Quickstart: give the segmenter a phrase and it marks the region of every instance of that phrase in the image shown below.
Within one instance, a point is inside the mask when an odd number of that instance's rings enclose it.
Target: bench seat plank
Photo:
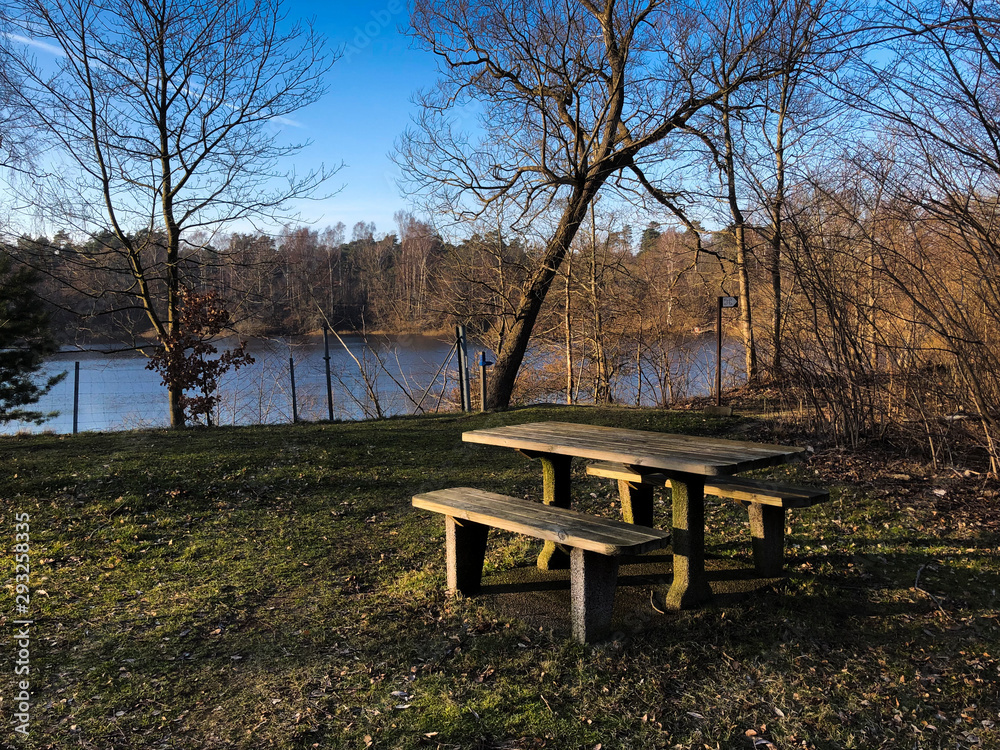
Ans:
[[[623,522],[471,488],[452,488],[414,496],[412,502],[415,507],[513,532],[525,534],[537,538],[610,556],[626,554],[640,554],[660,548],[669,542],[669,533]]]
[[[829,500],[829,493],[827,489],[777,483],[769,481],[727,476],[722,478],[718,476],[705,479],[705,494],[735,500],[746,503],[756,503],[787,508],[799,508],[808,507]],[[589,475],[631,482],[639,482],[657,486],[670,487],[670,479],[658,472],[642,473],[631,467],[620,464],[603,462],[589,465],[586,470]]]

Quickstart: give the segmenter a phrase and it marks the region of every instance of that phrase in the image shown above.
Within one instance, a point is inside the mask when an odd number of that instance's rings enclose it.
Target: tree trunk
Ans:
[[[186,423],[185,415],[180,400],[183,390],[171,385],[168,389],[168,397],[170,417],[170,428],[183,428]]]
[[[571,289],[572,267],[572,253],[570,256],[566,273],[565,296],[564,302],[565,306],[564,328],[565,336],[566,387],[566,404],[572,405],[574,398],[574,383],[572,341],[572,320]]]
[[[746,225],[744,216],[739,206],[736,183],[734,146],[730,120],[729,98],[726,94],[722,100],[722,116],[725,144],[725,165],[728,193],[728,200],[734,224],[734,238],[736,246],[736,265],[739,289],[741,327],[745,350],[745,363],[747,382],[753,382],[758,378],[756,351],[753,335],[749,276],[746,240]]]
[[[564,258],[586,214],[587,208],[606,178],[606,174],[589,179],[584,185],[576,187],[569,197],[556,231],[548,242],[543,256],[532,278],[525,288],[514,317],[513,322],[500,348],[490,381],[488,410],[507,408],[510,404],[517,375],[527,348],[532,330],[547,293]]]
[[[747,265],[747,256],[745,230],[744,225],[739,225],[736,230],[737,238],[737,258],[740,304],[740,318],[741,328],[745,349],[745,362],[746,374],[748,383],[756,381],[758,377],[758,371],[756,349],[753,332],[749,275]]]
[[[772,361],[769,375],[772,381],[781,381],[783,367],[781,293],[782,289],[781,264],[782,228],[782,214],[784,201],[785,179],[784,141],[785,123],[791,84],[787,76],[783,79],[778,111],[778,118],[774,149],[776,182],[775,193],[771,207],[771,229],[769,266],[773,301],[771,328]]]
[[[782,282],[780,266],[781,254],[781,237],[780,218],[778,214],[780,210],[780,204],[775,206],[774,211],[771,244],[771,250],[769,262],[770,268],[773,301],[772,322],[772,359],[770,371],[770,378],[774,381],[780,381],[782,377],[783,362],[782,341],[782,322],[781,299]]]
[[[612,402],[609,370],[603,330],[603,318],[600,304],[597,266],[598,262],[597,253],[596,220],[593,203],[591,203],[591,247],[589,293],[593,316],[593,339],[594,353],[597,366],[596,385],[594,392],[594,401],[598,404],[608,404]]]

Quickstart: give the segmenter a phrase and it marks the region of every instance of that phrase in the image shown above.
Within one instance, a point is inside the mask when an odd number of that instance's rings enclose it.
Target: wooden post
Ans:
[[[465,325],[456,325],[456,342],[458,350],[459,376],[459,381],[462,411],[467,412],[471,411],[471,399],[469,377],[469,367]]]
[[[296,389],[294,367],[294,361],[293,357],[289,357],[290,382],[291,386],[292,415],[294,424],[298,422]]]
[[[479,366],[480,376],[480,411],[485,413],[486,409],[487,390],[486,371],[486,364],[485,353],[483,352],[480,356]]]
[[[785,511],[783,507],[770,506],[752,502],[748,507],[748,511],[751,530],[753,555],[756,570],[761,576],[774,577],[781,576],[783,571],[783,555],[785,520]]]
[[[614,602],[619,563],[617,558],[573,547],[570,554],[571,614],[573,637],[581,643],[589,643],[607,634],[612,623]]]
[[[479,361],[480,377],[480,400],[481,412],[486,412],[487,396],[487,379],[486,368],[494,364],[486,359],[486,351],[480,353]]]
[[[722,319],[723,297],[719,296],[718,300],[716,330],[717,334],[716,359],[717,361],[715,383],[716,399],[716,407],[722,407],[721,393],[722,373]]]
[[[450,591],[470,595],[477,593],[480,588],[489,527],[478,523],[445,516],[446,532],[446,568],[447,584]]]
[[[618,487],[622,510],[622,518],[623,522],[653,527],[653,487],[645,484],[641,481],[637,482],[623,479],[618,479]]]
[[[73,421],[72,431],[74,435],[78,433],[79,401],[80,367],[80,363],[75,361],[74,374]]]
[[[333,400],[330,361],[331,361],[329,347],[328,328],[325,324],[323,328],[324,350],[324,356],[326,375],[327,396],[328,404],[328,419],[332,422],[334,418],[333,405]]]

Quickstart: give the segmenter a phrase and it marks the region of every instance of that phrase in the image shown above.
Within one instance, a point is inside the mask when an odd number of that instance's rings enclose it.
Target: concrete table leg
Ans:
[[[751,530],[753,555],[756,571],[763,576],[772,577],[783,575],[783,552],[785,517],[784,508],[756,503],[751,503],[748,507],[748,512]]]
[[[573,636],[582,643],[588,643],[606,634],[610,628],[612,617],[618,570],[618,559],[598,553],[575,548],[571,552],[571,615]]]
[[[622,479],[618,481],[618,486],[622,510],[622,517],[625,522],[653,527],[653,486]]]
[[[570,508],[570,481],[571,457],[551,454],[537,454],[543,466],[543,503],[561,508]],[[546,570],[566,569],[570,567],[569,555],[550,541],[546,541],[537,560],[537,568]]]
[[[467,521],[460,521],[450,516],[446,516],[446,545],[447,586],[450,591],[471,595],[477,593],[480,588],[489,526]]]
[[[673,609],[687,609],[694,608],[709,600],[712,594],[705,572],[704,551],[705,517],[704,502],[704,477],[697,475],[681,474],[671,476],[673,509],[672,540],[674,556],[672,585],[665,599],[665,605]]]

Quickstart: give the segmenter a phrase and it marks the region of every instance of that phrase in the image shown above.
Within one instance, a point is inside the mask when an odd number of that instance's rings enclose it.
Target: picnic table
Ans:
[[[672,495],[673,582],[665,600],[667,606],[676,609],[696,608],[712,596],[705,570],[704,549],[704,503],[706,479],[782,464],[802,452],[803,448],[562,422],[538,422],[463,432],[465,442],[512,448],[531,458],[539,458],[543,469],[543,503],[561,508],[570,508],[571,460],[576,458],[615,463],[640,476],[655,474],[669,479]],[[540,568],[547,569],[569,567],[569,559],[553,541],[547,541],[537,561]]]

